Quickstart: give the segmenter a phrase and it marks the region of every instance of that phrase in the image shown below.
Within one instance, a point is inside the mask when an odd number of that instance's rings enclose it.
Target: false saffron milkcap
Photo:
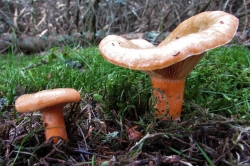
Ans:
[[[229,43],[235,35],[239,21],[236,17],[228,13],[221,11],[208,11],[196,15],[184,21],[157,46],[156,47],[143,39],[133,40],[128,40],[119,36],[113,35],[109,35],[102,40],[99,45],[99,50],[102,56],[108,61],[116,65],[128,68],[134,70],[139,70],[150,75],[153,88],[153,93],[157,100],[157,104],[153,107],[156,108],[155,115],[159,118],[166,119],[166,115],[170,117],[174,120],[178,119],[181,115],[184,90],[184,83],[185,79],[195,66],[202,58],[207,51]]]
[[[46,90],[40,91],[36,93],[32,94],[26,94],[19,97],[15,102],[15,107],[17,111],[21,113],[25,113],[34,112],[39,110],[42,114],[44,123],[45,123],[45,134],[46,140],[50,139],[52,137],[59,137],[63,139],[64,140],[68,140],[68,137],[66,132],[64,119],[63,114],[63,109],[66,104],[74,102],[79,102],[81,98],[79,92],[74,89],[68,88],[57,88],[59,89]],[[58,142],[58,138],[53,138],[54,143]]]

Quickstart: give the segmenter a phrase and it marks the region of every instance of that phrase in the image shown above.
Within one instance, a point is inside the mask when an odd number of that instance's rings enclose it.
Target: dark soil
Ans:
[[[229,119],[216,114],[210,114],[205,110],[200,108],[192,115],[183,115],[182,122],[177,122],[156,120],[152,120],[152,114],[148,113],[141,115],[143,119],[136,119],[137,115],[133,111],[121,119],[115,110],[108,114],[104,113],[101,105],[92,100],[88,101],[82,100],[80,104],[70,105],[65,108],[65,117],[69,141],[60,140],[57,144],[53,144],[51,140],[45,141],[43,123],[39,112],[31,114],[16,114],[12,106],[5,108],[9,112],[2,115],[3,117],[0,123],[0,165],[50,165],[54,166],[65,165],[72,165],[76,166],[85,165],[100,165],[104,166],[109,165],[126,165],[131,166],[150,165],[172,165],[176,166],[197,165],[210,165],[209,160],[216,165],[250,165],[250,122],[233,117]]]

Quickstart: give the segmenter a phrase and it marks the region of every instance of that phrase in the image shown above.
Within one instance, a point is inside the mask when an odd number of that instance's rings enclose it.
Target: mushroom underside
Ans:
[[[181,61],[169,66],[163,68],[150,71],[141,71],[151,76],[152,77],[157,77],[170,80],[176,80],[185,79],[190,73],[196,65],[202,58],[205,54],[205,52],[203,53],[198,55],[194,55],[187,58]]]

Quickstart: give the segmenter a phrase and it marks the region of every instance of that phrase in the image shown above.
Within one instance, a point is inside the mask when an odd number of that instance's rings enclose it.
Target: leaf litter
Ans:
[[[203,165],[248,165],[250,162],[250,122],[243,119],[231,118],[227,118],[220,115],[210,113],[197,105],[192,104],[199,109],[193,114],[183,118],[181,122],[164,121],[156,120],[143,126],[135,123],[134,116],[128,116],[123,119],[119,119],[117,115],[107,117],[102,110],[102,105],[92,98],[82,99],[80,103],[67,105],[64,111],[69,141],[65,142],[61,139],[57,144],[53,144],[52,139],[45,141],[43,123],[39,112],[31,114],[17,114],[17,121],[13,120],[14,115],[10,111],[7,118],[0,121],[0,148],[1,156],[0,161],[1,165],[71,165],[75,166],[84,165],[126,165],[130,166],[149,165],[176,165],[180,166]],[[145,115],[142,119],[147,119],[150,115]]]

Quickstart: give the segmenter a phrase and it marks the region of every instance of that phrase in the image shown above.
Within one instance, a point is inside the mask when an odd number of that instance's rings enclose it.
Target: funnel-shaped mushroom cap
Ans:
[[[238,18],[230,14],[220,11],[210,11],[208,12],[204,12],[194,16],[181,23],[169,36],[156,47],[148,44],[144,45],[137,41],[136,42],[127,40],[119,36],[111,35],[107,36],[100,42],[99,46],[99,50],[103,57],[108,61],[114,64],[124,67],[136,70],[149,71],[153,70],[162,69],[166,67],[174,64],[194,55],[201,55],[205,52],[212,49],[220,46],[226,44],[231,41],[235,34],[238,26]],[[193,65],[189,65],[192,69],[201,58],[198,58],[194,61],[198,61]]]
[[[40,110],[57,105],[61,104],[65,104],[73,102],[79,102],[81,98],[80,95],[80,93],[74,89],[68,88],[57,88],[59,89],[47,90],[39,91],[39,92],[32,94],[27,94],[20,97],[16,100],[15,105],[16,108],[18,112],[32,112]]]

